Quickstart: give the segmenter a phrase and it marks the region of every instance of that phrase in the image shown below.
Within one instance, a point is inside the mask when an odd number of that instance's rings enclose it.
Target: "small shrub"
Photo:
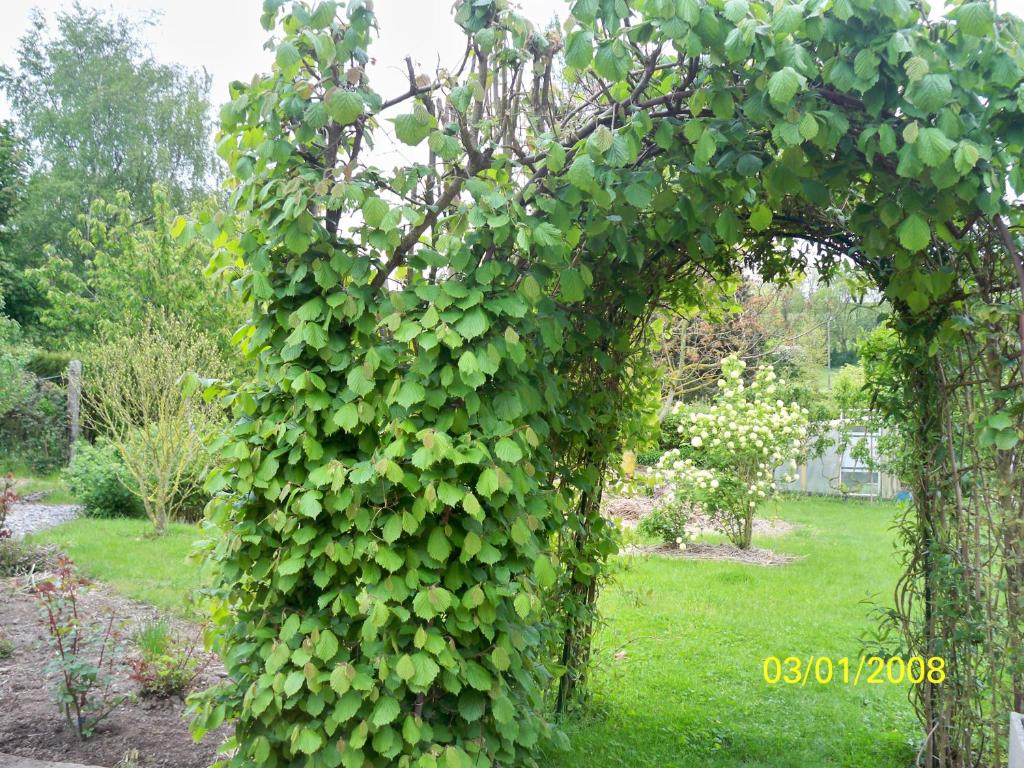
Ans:
[[[688,536],[686,529],[690,516],[690,507],[670,491],[658,498],[651,512],[641,519],[637,527],[639,532],[647,536],[657,537],[665,543],[674,544],[682,544],[687,540]]]
[[[49,570],[56,563],[57,551],[54,546],[43,546],[31,544],[24,541],[11,538],[1,538],[0,543],[0,578],[25,576],[37,572]]]
[[[101,438],[94,446],[83,441],[77,444],[74,461],[62,474],[62,478],[69,489],[79,500],[86,516],[106,518],[115,517],[144,517],[144,512],[140,498],[128,487],[132,481],[115,447]]]
[[[163,698],[173,696],[183,697],[193,686],[206,664],[205,659],[198,654],[198,638],[188,639],[175,634],[167,621],[161,620],[149,624],[135,634],[134,639],[139,655],[128,662],[132,670],[131,678],[140,685],[140,691],[143,696]]]
[[[70,559],[62,556],[58,561],[55,576],[36,585],[36,595],[42,609],[54,658],[46,665],[45,671],[56,678],[56,701],[69,726],[83,739],[90,737],[97,726],[129,697],[113,692],[113,671],[120,654],[121,638],[120,627],[112,613],[102,621],[90,622],[85,619],[79,600],[80,591],[88,585],[88,581],[79,575]]]

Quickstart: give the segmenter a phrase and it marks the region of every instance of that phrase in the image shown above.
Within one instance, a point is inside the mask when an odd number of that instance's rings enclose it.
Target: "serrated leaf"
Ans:
[[[920,130],[915,146],[917,156],[926,166],[935,167],[941,165],[950,155],[955,145],[939,128],[928,127]]]
[[[533,239],[538,245],[545,246],[555,246],[562,243],[561,233],[555,225],[549,222],[541,222],[533,229]]]
[[[575,158],[566,174],[566,179],[573,185],[585,191],[593,189],[595,185],[595,168],[593,160],[587,154],[581,154]]]
[[[426,120],[415,114],[407,114],[398,116],[392,120],[395,128],[395,135],[402,142],[411,146],[416,146],[426,139],[436,122],[432,117]]]
[[[331,630],[327,629],[321,631],[319,639],[315,647],[315,655],[323,661],[329,661],[337,654],[339,647],[339,643],[337,638]]]
[[[594,69],[601,77],[614,81],[623,80],[630,71],[631,60],[621,42],[617,40],[610,40],[600,43],[594,56]]]
[[[748,0],[727,0],[724,7],[724,13],[727,19],[734,23],[745,17],[749,10],[749,5]]]
[[[430,556],[439,562],[445,562],[449,557],[451,550],[451,546],[446,535],[441,527],[436,527],[431,533],[427,545],[427,551]]]
[[[323,737],[317,732],[308,727],[304,727],[299,732],[294,741],[294,749],[304,754],[311,755],[320,750],[323,745]]]
[[[477,306],[463,315],[455,325],[455,330],[465,339],[470,340],[483,334],[489,326],[489,322],[484,311]]]
[[[986,37],[992,34],[994,26],[992,8],[988,2],[977,1],[963,4],[950,15],[956,19],[958,29],[965,34],[978,37]]]
[[[539,586],[546,588],[553,586],[556,580],[556,574],[550,559],[547,555],[541,555],[535,559],[534,568],[534,574]]]
[[[792,67],[787,66],[777,71],[768,80],[768,91],[771,101],[777,106],[784,106],[789,104],[800,88],[803,81],[802,76]]]
[[[954,156],[954,165],[958,173],[964,175],[974,168],[980,158],[980,154],[977,146],[968,141],[962,141],[958,143]]]
[[[401,709],[399,702],[395,698],[388,696],[382,696],[377,702],[373,710],[370,720],[375,726],[379,727],[387,725],[396,720],[400,713]]]
[[[928,225],[918,214],[911,214],[897,227],[897,234],[901,245],[908,250],[914,252],[920,251],[927,247],[931,240],[931,233]]]
[[[565,48],[565,65],[578,69],[583,69],[589,65],[593,57],[593,32],[587,28],[572,32],[566,39]]]
[[[509,438],[503,438],[495,445],[495,454],[504,461],[511,463],[515,463],[519,461],[524,457],[521,449],[517,443]]]
[[[326,102],[327,112],[334,121],[342,125],[348,125],[354,123],[363,112],[364,104],[360,95],[353,91],[341,89],[334,89],[328,96]]]
[[[925,112],[935,112],[948,103],[952,94],[952,86],[949,76],[945,74],[927,74],[918,81],[913,83],[907,88],[906,95],[907,100],[919,109]]]
[[[908,59],[904,64],[904,70],[910,82],[916,82],[922,79],[925,75],[929,73],[930,69],[927,61],[919,56],[915,56]]]
[[[401,386],[397,395],[396,400],[402,407],[408,408],[415,404],[424,400],[426,395],[426,390],[421,384],[411,381],[405,381]]]

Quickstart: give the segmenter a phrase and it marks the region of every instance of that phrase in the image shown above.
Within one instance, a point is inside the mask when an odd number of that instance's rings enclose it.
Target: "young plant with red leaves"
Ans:
[[[113,668],[121,646],[121,627],[112,613],[101,621],[88,621],[81,615],[79,598],[82,589],[88,587],[90,582],[78,574],[69,558],[60,556],[54,576],[36,586],[36,596],[42,608],[54,657],[46,666],[45,671],[56,678],[56,701],[70,727],[83,739],[90,737],[98,724],[126,700],[128,696],[116,694],[113,689]]]

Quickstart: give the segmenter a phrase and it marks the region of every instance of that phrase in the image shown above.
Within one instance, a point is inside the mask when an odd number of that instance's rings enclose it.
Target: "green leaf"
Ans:
[[[956,143],[946,137],[940,128],[929,127],[921,129],[915,145],[917,156],[925,165],[933,167],[941,165],[950,155]]]
[[[338,426],[346,431],[351,432],[358,422],[358,409],[354,403],[346,403],[335,412],[333,418],[333,422]]]
[[[495,447],[495,454],[504,461],[511,463],[515,463],[521,460],[523,456],[522,450],[516,442],[507,437],[499,440]]]
[[[771,23],[773,31],[779,34],[788,34],[797,31],[802,25],[804,21],[805,10],[802,4],[792,3],[787,2],[781,5],[773,17]]]
[[[963,34],[979,37],[987,37],[992,34],[994,27],[992,8],[989,2],[978,1],[963,4],[949,15],[956,19],[958,28]]]
[[[432,118],[425,120],[415,114],[399,115],[391,121],[395,124],[395,136],[404,143],[413,146],[420,144],[429,134],[434,127],[435,122]]]
[[[385,217],[390,211],[388,204],[379,197],[371,195],[365,201],[362,206],[363,218],[367,225],[375,228],[380,227]]]
[[[462,316],[455,325],[455,330],[465,339],[470,340],[483,334],[489,326],[489,321],[484,311],[480,307],[475,307]]]
[[[918,81],[913,83],[907,88],[906,95],[907,100],[916,107],[925,112],[935,112],[947,104],[952,94],[952,86],[949,76],[945,74],[927,74]]]
[[[968,141],[962,141],[958,143],[954,156],[954,165],[958,173],[964,175],[974,168],[980,158],[980,153],[976,145]]]
[[[999,431],[996,435],[994,441],[997,448],[1001,450],[1009,450],[1016,446],[1019,440],[1016,430],[1008,429]]]
[[[335,89],[328,95],[326,105],[328,114],[336,122],[342,125],[348,125],[354,123],[363,112],[363,101],[360,95],[354,91],[339,89]]]
[[[736,168],[737,172],[743,176],[747,177],[751,177],[757,174],[763,166],[763,161],[756,155],[747,153],[740,156],[737,161]]]
[[[908,250],[914,252],[920,251],[927,247],[931,240],[931,233],[928,225],[918,214],[911,214],[897,227],[897,234],[901,245]]]
[[[538,245],[545,246],[555,246],[562,243],[562,238],[560,230],[553,224],[549,222],[541,222],[533,229],[533,239]]]
[[[396,400],[399,404],[406,408],[410,407],[416,403],[423,401],[426,395],[424,387],[418,383],[406,380],[402,385],[397,395]]]
[[[586,286],[579,270],[575,268],[570,268],[562,271],[560,278],[560,296],[562,300],[568,303],[572,303],[582,301],[585,296]]]
[[[773,218],[773,213],[771,209],[764,204],[760,204],[751,211],[748,221],[751,227],[758,232],[763,231],[771,225]]]
[[[340,696],[344,695],[350,688],[350,680],[349,671],[350,667],[346,664],[342,664],[335,667],[330,676],[330,687]]]
[[[486,468],[480,475],[476,484],[476,491],[485,497],[489,498],[492,495],[499,489],[499,484],[497,474],[493,468]]]
[[[394,698],[390,696],[382,696],[377,702],[374,708],[370,719],[373,724],[378,727],[387,725],[396,720],[400,713],[401,709],[399,702]]]
[[[327,629],[321,631],[319,640],[316,645],[315,650],[316,656],[325,662],[330,660],[337,654],[339,647],[339,643],[337,638],[331,630]]]
[[[589,66],[593,56],[593,32],[587,28],[572,32],[566,39],[565,48],[565,63],[569,66],[579,70]]]
[[[445,562],[449,557],[451,550],[451,546],[446,535],[441,527],[435,527],[428,539],[427,547],[427,551],[430,556],[439,562]]]
[[[786,66],[774,73],[768,81],[768,91],[771,101],[777,106],[784,106],[789,104],[800,88],[804,79],[793,67]]]
[[[404,654],[395,665],[395,671],[401,680],[410,680],[416,675],[416,668],[412,659],[408,654]]]
[[[534,574],[538,584],[543,588],[551,588],[555,583],[556,579],[556,575],[550,559],[547,555],[541,555],[535,560],[534,567]]]
[[[607,40],[599,44],[594,59],[594,69],[601,77],[614,81],[623,80],[629,72],[631,61],[622,43],[617,40]]]
[[[925,75],[929,73],[930,69],[927,61],[919,56],[915,56],[908,59],[904,64],[904,69],[910,82],[916,82],[922,79]]]
[[[298,751],[308,755],[316,753],[323,745],[323,737],[317,732],[308,727],[304,727],[299,732],[294,742],[294,748]]]
[[[730,21],[735,23],[746,16],[749,10],[749,5],[748,0],[727,0],[724,7],[724,13],[726,18]]]
[[[297,48],[293,43],[286,41],[279,45],[277,48],[275,57],[277,65],[283,70],[287,71],[296,66],[301,62],[301,56]]]
[[[566,174],[567,180],[573,185],[585,191],[593,190],[595,183],[595,168],[593,160],[587,154],[581,154],[575,158]]]

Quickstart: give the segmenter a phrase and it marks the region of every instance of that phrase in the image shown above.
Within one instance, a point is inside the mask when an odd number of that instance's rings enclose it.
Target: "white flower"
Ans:
[[[691,445],[695,448],[700,448],[703,442],[700,435],[694,435],[691,440]]]
[[[718,479],[712,479],[710,483],[711,487],[713,488],[717,488],[719,487],[719,483]]]

